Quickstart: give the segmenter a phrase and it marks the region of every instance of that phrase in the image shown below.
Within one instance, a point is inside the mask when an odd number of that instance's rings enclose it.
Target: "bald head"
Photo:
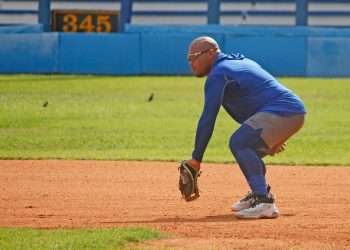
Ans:
[[[201,77],[207,75],[210,71],[213,65],[220,50],[218,43],[212,38],[207,36],[202,36],[193,40],[189,46],[187,58],[192,68],[192,71],[196,76]]]
[[[209,49],[213,49],[219,52],[220,52],[220,49],[218,43],[212,38],[208,36],[202,36],[197,38],[196,38],[191,42],[189,50],[190,50],[193,48],[197,49],[200,51],[206,50]]]

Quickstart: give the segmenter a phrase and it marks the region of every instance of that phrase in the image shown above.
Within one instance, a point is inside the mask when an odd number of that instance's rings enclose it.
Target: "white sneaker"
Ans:
[[[250,192],[248,192],[246,196],[240,200],[236,202],[231,206],[231,210],[235,212],[238,211],[240,211],[244,209],[250,208],[253,204],[255,200],[254,197],[254,193]],[[274,195],[270,192],[271,188],[269,184],[267,187],[267,190],[268,196],[273,198],[274,200]]]
[[[238,218],[245,219],[250,219],[271,218],[277,218],[279,215],[279,211],[277,207],[274,202],[274,199],[270,197],[256,197],[258,196],[254,197],[255,201],[253,205],[249,208],[241,210],[233,214]]]
[[[246,196],[232,205],[231,208],[232,211],[240,211],[244,209],[250,208],[254,202],[254,194],[252,192],[248,192]]]

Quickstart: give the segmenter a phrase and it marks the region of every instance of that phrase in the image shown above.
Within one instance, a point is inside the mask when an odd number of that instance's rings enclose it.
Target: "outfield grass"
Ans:
[[[197,120],[202,109],[203,97],[203,80],[192,77],[108,77],[86,76],[63,76],[1,75],[0,83],[0,159],[42,159],[47,158],[66,159],[151,160],[178,160],[190,158],[192,149]],[[300,95],[305,101],[308,111],[307,121],[302,131],[289,142],[286,152],[276,157],[267,157],[267,162],[273,164],[289,164],[350,165],[350,125],[350,100],[348,96],[350,89],[350,79],[281,78],[280,80]],[[228,139],[238,125],[231,120],[225,112],[221,109],[214,133],[205,156],[205,161],[216,162],[232,162],[233,158],[228,148]],[[148,98],[153,93],[155,97],[148,103]],[[42,105],[47,101],[48,106]]]
[[[98,250],[111,249],[134,249],[129,243],[138,243],[142,241],[153,239],[158,239],[163,236],[158,232],[154,230],[139,228],[130,229],[126,228],[122,229],[118,228],[114,229],[76,230],[45,230],[23,229],[8,229],[2,228],[0,231],[0,249],[5,250],[26,250],[30,249],[37,250],[67,250],[94,249]]]

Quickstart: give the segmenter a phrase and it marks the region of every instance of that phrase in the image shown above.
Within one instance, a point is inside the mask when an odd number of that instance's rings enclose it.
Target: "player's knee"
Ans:
[[[232,153],[235,154],[235,152],[236,152],[241,149],[247,147],[247,146],[244,140],[244,137],[242,136],[238,133],[234,133],[230,138],[229,143],[229,147]]]
[[[231,137],[229,141],[229,147],[232,153],[234,154],[238,151],[245,148],[250,148],[256,151],[260,148],[262,147],[263,143],[262,138],[261,140],[259,131],[255,130],[249,126],[244,124],[231,136]]]

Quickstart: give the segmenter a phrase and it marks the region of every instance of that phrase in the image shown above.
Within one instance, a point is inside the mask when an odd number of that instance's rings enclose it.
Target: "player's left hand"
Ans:
[[[194,168],[198,170],[200,170],[201,164],[201,162],[197,160],[193,159],[185,161]]]
[[[183,198],[187,201],[192,201],[198,198],[199,198],[199,193],[198,184],[197,180],[200,175],[200,172],[198,166],[198,162],[200,168],[200,164],[197,160],[197,163],[193,161],[189,160],[190,161],[182,161],[179,168],[180,173],[179,180],[179,189]],[[195,164],[197,164],[196,167],[191,165],[191,162]]]

